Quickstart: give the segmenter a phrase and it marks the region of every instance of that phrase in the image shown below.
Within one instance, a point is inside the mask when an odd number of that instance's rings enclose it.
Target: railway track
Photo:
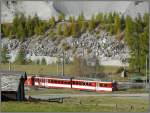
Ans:
[[[149,95],[148,93],[144,93],[142,94],[47,94],[33,95],[30,97],[37,99],[44,99],[42,100],[47,99],[51,99],[60,98],[64,98],[79,97],[84,97],[88,96],[93,97],[120,97],[124,98],[125,96],[125,98],[129,97],[134,98],[144,99],[148,99]],[[28,96],[25,97],[28,98]]]

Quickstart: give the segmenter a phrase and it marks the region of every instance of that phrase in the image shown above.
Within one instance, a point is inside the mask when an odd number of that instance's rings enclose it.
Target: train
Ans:
[[[97,80],[85,79],[81,79],[69,77],[50,77],[44,76],[46,77],[42,76],[28,76],[26,81],[25,82],[25,86],[33,86],[37,87],[52,88],[66,88],[80,90],[94,91],[99,92],[109,92],[116,91],[117,89],[117,84],[116,82],[108,81],[110,82]]]

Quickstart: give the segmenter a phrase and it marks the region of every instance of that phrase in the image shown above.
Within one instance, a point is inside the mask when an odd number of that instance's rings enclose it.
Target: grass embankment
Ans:
[[[57,64],[45,65],[38,65],[34,64],[30,65],[23,65],[11,64],[11,70],[18,71],[26,71],[28,75],[31,74],[36,74],[51,75],[55,75],[59,74],[59,76],[62,72],[62,68],[60,64],[58,69],[58,67]],[[105,79],[109,80],[126,81],[130,80],[129,79],[129,77],[124,78],[120,77],[121,72],[117,73],[120,68],[121,67],[111,66],[102,66],[97,69],[97,73],[104,73],[108,74],[108,72],[110,76],[106,76],[108,77]],[[64,71],[65,75],[69,75],[76,76],[76,71],[73,64],[65,64],[65,66]],[[0,70],[8,70],[9,68],[9,64],[0,64]],[[84,67],[84,72],[89,73],[94,72],[95,68],[91,68],[85,69]]]
[[[2,112],[23,112],[21,111],[28,112],[81,112],[79,111],[86,112],[105,112],[103,111],[110,112],[147,112],[148,110],[148,99],[147,101],[143,99],[139,98],[131,98],[125,97],[127,98],[117,97],[91,97],[73,97],[75,98],[71,98],[65,99],[63,103],[38,102],[2,102],[2,107],[1,105]]]
[[[34,64],[28,65],[30,64],[26,65],[23,65],[11,64],[11,70],[21,71],[25,71],[30,74],[36,73],[40,73],[45,74],[53,73],[57,74],[58,70],[60,71],[59,72],[60,74],[62,70],[62,66],[60,64],[59,66],[59,70],[58,67],[58,65],[57,64],[45,65],[38,65]],[[116,66],[102,66],[100,67],[99,67],[97,71],[100,72],[109,73],[113,73],[118,72],[116,71],[120,68]],[[65,74],[74,74],[75,68],[74,70],[74,65],[72,64],[65,64],[64,69]],[[8,70],[9,68],[9,64],[0,64],[0,69],[4,70]],[[93,71],[96,69],[94,68],[92,68],[89,70]],[[89,69],[89,68],[88,67],[87,71]],[[84,70],[86,71],[86,69]]]

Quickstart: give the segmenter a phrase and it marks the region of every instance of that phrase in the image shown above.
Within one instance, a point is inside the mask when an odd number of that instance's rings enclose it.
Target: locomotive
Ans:
[[[111,92],[117,90],[117,83],[115,82],[110,82],[102,81],[87,79],[81,79],[66,77],[49,77],[45,76],[47,77],[40,76],[36,77],[37,76],[28,76],[26,82],[25,80],[25,85],[28,86],[42,87],[47,88],[67,88],[79,90],[98,91],[96,92]]]

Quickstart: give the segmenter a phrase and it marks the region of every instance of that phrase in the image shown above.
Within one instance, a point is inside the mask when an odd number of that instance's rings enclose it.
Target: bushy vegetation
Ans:
[[[138,18],[137,18],[134,20],[129,16],[126,17],[125,24],[125,40],[128,45],[131,52],[131,57],[129,61],[130,65],[131,68],[139,72],[141,72],[143,69],[145,72],[146,66],[146,59],[148,63],[149,57],[148,58],[149,52],[149,19],[148,14],[145,14],[143,17],[143,19],[139,14]]]
[[[47,64],[45,58],[42,58],[41,63],[42,65],[46,65]]]
[[[15,61],[16,64],[26,64],[25,53],[25,49],[22,47],[21,47],[17,57]]]
[[[5,46],[3,49],[2,47],[1,55],[2,61],[1,62],[5,64],[6,63],[8,63],[8,59],[10,58],[7,57],[8,53],[8,50]]]
[[[48,22],[40,20],[38,16],[36,15],[32,18],[29,16],[28,18],[23,15],[25,14],[16,14],[16,15],[13,20],[12,24],[2,24],[2,31],[3,37],[8,37],[12,38],[14,37],[20,39],[22,41],[24,41],[24,39],[30,37],[34,35],[40,35],[44,34],[46,30],[47,30],[49,25]]]

